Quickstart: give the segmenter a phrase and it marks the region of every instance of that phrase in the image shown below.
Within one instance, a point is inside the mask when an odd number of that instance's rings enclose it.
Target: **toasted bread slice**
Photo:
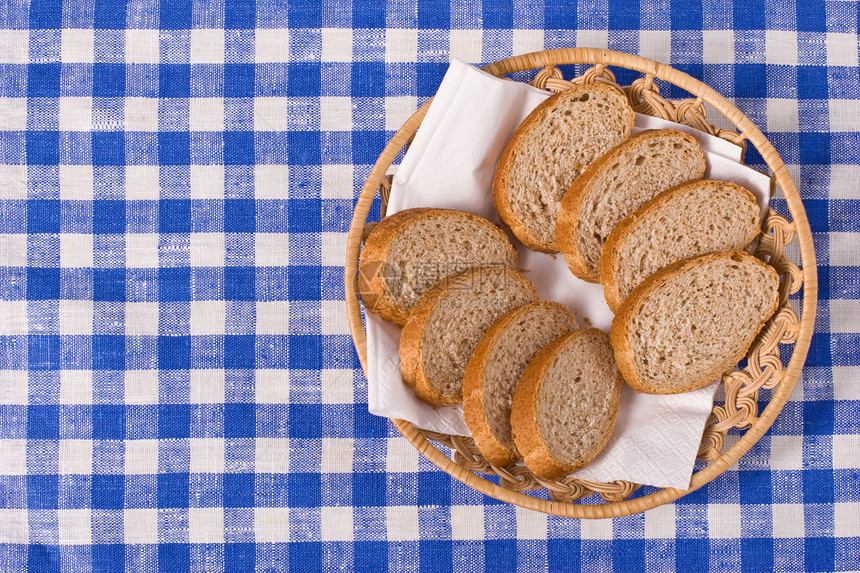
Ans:
[[[434,406],[452,405],[463,402],[462,387],[466,366],[473,351],[486,330],[501,316],[510,310],[535,301],[537,297],[535,285],[517,271],[498,267],[470,269],[445,279],[425,293],[414,306],[400,338],[400,368],[403,381],[414,390],[418,398]]]
[[[552,301],[539,301],[510,311],[497,320],[486,332],[476,347],[466,368],[463,386],[465,420],[479,449],[487,462],[499,466],[505,466],[520,458],[513,441],[510,419],[512,397],[528,362],[547,344],[562,335],[577,329],[575,316],[562,304]]]
[[[603,153],[628,137],[633,127],[635,115],[625,96],[613,88],[599,84],[580,85],[549,98],[530,113],[518,128],[505,148],[497,167],[493,183],[493,199],[501,220],[507,224],[522,243],[533,250],[550,253],[559,252],[555,236],[555,226],[560,200],[583,169]]]
[[[523,456],[526,466],[538,476],[549,479],[558,477],[586,465],[605,447],[611,435],[617,412],[622,380],[617,368],[608,336],[598,329],[589,328],[565,335],[548,344],[527,366],[513,399],[511,421],[516,447]]]
[[[634,213],[626,217],[610,234],[602,250],[599,263],[599,274],[608,306],[615,311],[622,301],[637,285],[660,269],[680,260],[704,254],[728,250],[742,250],[753,241],[760,231],[760,211],[753,193],[733,182],[712,180],[697,180],[679,186],[659,194]]]
[[[494,265],[513,269],[517,269],[517,253],[504,231],[485,219],[466,212],[444,209],[416,208],[402,211],[383,219],[370,233],[361,252],[358,281],[358,289],[367,310],[401,326],[406,323],[410,310],[420,295],[443,278],[469,268]]]
[[[778,307],[780,279],[773,267],[742,251],[723,251],[680,261],[662,269],[637,286],[621,305],[612,323],[611,338],[618,366],[626,382],[637,391],[655,394],[675,394],[700,388],[715,380],[739,362],[745,355],[759,332]]]
[[[589,166],[579,178],[575,179],[561,203],[557,224],[558,245],[574,275],[589,282],[599,282],[598,261],[605,241],[614,228],[628,215],[634,212],[658,193],[687,181],[702,178],[706,167],[704,155],[697,141],[690,135],[671,129],[641,131],[609,151]]]

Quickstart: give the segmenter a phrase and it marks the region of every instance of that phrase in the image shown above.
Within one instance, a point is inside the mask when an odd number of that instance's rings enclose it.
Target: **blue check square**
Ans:
[[[191,96],[191,66],[187,64],[162,64],[158,66],[159,70],[158,79],[158,96],[165,98],[186,98]]]
[[[60,337],[56,335],[28,335],[27,340],[26,362],[28,369],[36,371],[50,371],[58,369],[60,365],[61,352],[60,345]]]
[[[740,539],[741,546],[742,564],[743,569],[749,571],[757,570],[761,568],[768,569],[772,569],[774,560],[774,549],[772,540],[765,538]]]
[[[322,436],[322,406],[318,404],[290,404],[289,408],[290,430],[290,437],[300,439],[320,439]]]
[[[255,64],[224,64],[224,96],[228,98],[244,98],[253,97],[255,93]]]
[[[182,439],[190,437],[191,417],[191,406],[187,404],[161,404],[158,408],[158,435],[159,439]]]
[[[160,165],[190,165],[190,134],[187,132],[160,132],[158,135],[158,157]]]
[[[253,233],[256,229],[256,202],[252,199],[226,199],[224,202],[224,231],[228,233]]]
[[[290,506],[299,508],[306,507],[319,507],[320,503],[320,493],[321,485],[320,474],[316,473],[308,473],[296,472],[287,474],[288,488],[288,501]]]
[[[94,166],[124,166],[126,161],[125,148],[125,135],[121,132],[94,132],[92,135],[92,162]]]
[[[804,543],[805,570],[810,572],[817,571],[835,571],[835,542],[834,538],[817,537],[815,538],[805,538]]]
[[[290,65],[287,76],[287,95],[291,97],[312,97],[317,96],[320,92],[320,65],[316,63],[295,63]]]
[[[59,233],[61,229],[61,222],[60,218],[61,210],[61,206],[60,201],[52,199],[34,199],[27,202],[27,232],[31,234],[54,233]]]
[[[125,346],[126,340],[125,336],[115,335],[94,335],[92,338],[92,355],[93,359],[92,368],[95,370],[105,370],[118,371],[124,369],[126,363]]]
[[[384,28],[386,25],[386,10],[384,4],[370,0],[354,0],[352,7],[352,21],[353,27],[358,29],[379,28]]]
[[[313,132],[296,131],[286,133],[287,150],[287,154],[289,158],[289,162],[294,165],[319,165],[321,162],[321,145],[319,133]]]
[[[831,335],[827,333],[813,333],[807,357],[806,364],[807,367],[831,367],[833,362],[831,350]]]
[[[448,2],[441,0],[426,0],[418,3],[417,8],[417,27],[420,29],[448,29],[451,25],[450,16],[451,18],[450,5]]]
[[[125,405],[94,405],[92,408],[92,429],[93,439],[98,440],[123,440],[126,436],[126,426]]]
[[[169,30],[186,30],[192,27],[192,0],[174,0],[169,2],[164,2],[159,4],[159,17],[158,21],[160,29]]]
[[[831,151],[831,143],[830,134],[824,133],[801,133],[799,136],[799,147],[800,159],[802,163],[808,165],[813,164],[828,165],[832,162]]]
[[[91,507],[94,509],[123,509],[124,505],[125,483],[125,477],[122,475],[97,475],[92,475],[92,503]]]
[[[62,8],[62,2],[59,0],[31,0],[29,3],[29,27],[36,29],[45,29],[60,28],[63,13]]]
[[[158,224],[159,232],[164,233],[189,233],[191,230],[191,201],[188,199],[161,199],[158,204]]]
[[[384,64],[377,62],[358,62],[353,64],[351,74],[351,95],[354,97],[380,97],[384,96],[384,83],[379,80],[385,77],[385,73]]]
[[[436,62],[420,62],[416,64],[416,95],[420,98],[428,98],[434,96],[448,67],[448,64]]]
[[[824,66],[801,66],[797,68],[797,94],[800,99],[826,100],[828,97],[828,88],[829,84],[828,75],[829,69]]]
[[[303,543],[293,543],[288,546],[288,561],[289,570],[294,571],[305,571],[312,572],[321,571],[323,555],[322,543],[318,542],[307,542]]]
[[[158,336],[158,362],[159,368],[168,370],[175,369],[186,370],[190,368],[191,360],[191,336]]]
[[[97,200],[93,202],[93,218],[92,229],[94,234],[120,234],[125,232],[126,226],[126,202],[122,200],[114,200]]]
[[[319,336],[307,335],[291,335],[289,338],[289,367],[300,369],[318,369],[322,368],[322,338]]]
[[[321,272],[318,267],[304,266],[292,266],[288,278],[288,289],[290,300],[296,301],[305,300],[320,300],[320,286]]]
[[[354,161],[358,164],[366,164],[371,165],[375,163],[378,156],[384,148],[387,138],[385,131],[354,131],[352,134],[352,145]]]
[[[124,269],[93,269],[92,275],[93,287],[93,292],[92,296],[94,301],[122,301],[126,300],[125,287],[126,289],[126,273]]]
[[[191,273],[190,268],[177,267],[175,268],[160,268],[158,271],[158,300],[165,302],[189,301],[191,297]]]
[[[157,504],[159,508],[177,508],[188,507],[189,493],[189,473],[163,473],[157,475]]]
[[[230,543],[225,545],[224,552],[224,561],[225,571],[232,571],[236,573],[252,573],[255,571],[256,553],[256,546],[252,543]]]
[[[33,440],[55,440],[59,438],[60,422],[59,409],[59,405],[31,405],[26,408],[27,438]]]
[[[27,164],[32,165],[58,165],[60,161],[60,147],[59,149],[60,138],[59,133],[55,131],[28,131],[26,134],[26,156]]]
[[[386,569],[388,565],[388,543],[380,541],[357,541],[353,543],[355,571],[382,571]],[[499,569],[489,569],[489,566],[486,570],[501,570]]]
[[[385,506],[386,494],[386,476],[382,473],[355,473],[353,476],[353,482],[352,486],[353,492],[353,505],[357,507],[378,507]]]
[[[27,96],[31,98],[55,98],[61,95],[60,91],[61,67],[59,63],[34,63],[27,66]]]
[[[37,571],[41,573],[61,573],[60,562],[60,550],[58,546],[52,546],[41,544],[26,548],[26,571]]]
[[[225,288],[224,297],[226,300],[239,301],[251,301],[256,300],[256,269],[253,267],[226,267],[224,271],[224,284]]]
[[[253,165],[255,162],[254,132],[224,132],[224,165]]]
[[[451,504],[451,480],[446,476],[437,472],[419,472],[416,490],[417,492],[417,505],[421,506],[437,504],[443,506],[447,506]]]
[[[224,6],[224,25],[225,29],[250,29],[255,27],[256,21],[257,10],[254,2],[248,2],[244,0],[226,0]]]
[[[708,539],[676,539],[676,559],[675,561],[677,570],[695,570],[702,562],[708,558],[709,552],[709,543]]]
[[[126,26],[126,7],[125,3],[119,2],[100,2],[95,4],[93,22],[93,28],[107,30],[124,30]]]
[[[171,573],[175,571],[191,571],[191,545],[184,543],[160,543],[157,547],[158,573]]]
[[[98,544],[92,546],[92,567],[93,573],[110,573],[122,570],[125,566],[125,560],[126,556],[125,545],[119,544]]]
[[[32,510],[47,509],[52,509],[56,510],[58,508],[59,488],[58,475],[29,475],[27,478],[27,508]]]
[[[823,0],[807,0],[797,4],[796,13],[796,25],[798,31],[820,32],[828,29],[828,25],[832,25],[828,20],[828,14],[832,11],[828,5],[829,3]]]
[[[97,63],[93,65],[93,97],[121,97],[125,95],[125,83],[126,79],[125,68],[124,64],[112,63]]]
[[[228,369],[253,369],[255,366],[255,337],[252,335],[224,335],[224,367]]]
[[[229,473],[224,474],[223,499],[224,508],[247,507],[253,507],[255,497],[254,474],[244,473],[233,474]]]
[[[803,471],[803,493],[805,502],[811,504],[832,504],[834,501],[834,472],[831,470],[808,469]]]

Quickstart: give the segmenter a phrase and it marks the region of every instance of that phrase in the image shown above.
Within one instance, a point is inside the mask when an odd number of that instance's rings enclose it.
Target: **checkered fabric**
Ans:
[[[860,569],[860,141],[857,4],[851,1],[636,3],[614,0],[484,2],[259,0],[5,0],[0,12],[0,570],[49,572],[182,571],[554,571],[558,570],[691,571],[843,571]],[[642,514],[600,522],[561,519],[507,505],[472,491],[428,463],[385,420],[368,415],[366,383],[347,332],[342,274],[346,235],[356,194],[389,137],[437,87],[452,55],[476,64],[535,50],[576,45],[613,48],[670,63],[730,97],[770,137],[800,188],[815,237],[821,290],[817,324],[803,379],[771,431],[735,467],[695,494]],[[760,155],[751,150],[748,161],[764,169]]]

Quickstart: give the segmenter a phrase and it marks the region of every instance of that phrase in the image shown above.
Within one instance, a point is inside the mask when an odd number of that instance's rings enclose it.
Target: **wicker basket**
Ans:
[[[749,350],[746,366],[723,375],[724,405],[714,407],[704,433],[698,459],[709,464],[693,475],[690,490],[664,489],[628,500],[639,485],[626,482],[600,483],[568,478],[550,481],[536,477],[521,464],[501,468],[490,465],[482,457],[471,438],[443,435],[422,430],[403,420],[391,420],[400,433],[434,464],[467,485],[499,500],[555,515],[582,518],[616,517],[643,511],[676,499],[715,479],[752,447],[770,427],[791,393],[805,360],[812,335],[817,295],[817,276],[811,232],[799,194],[778,154],[758,128],[725,98],[701,82],[666,65],[640,57],[612,51],[586,48],[572,48],[538,52],[510,58],[486,66],[483,70],[498,76],[526,70],[540,69],[531,84],[557,93],[575,84],[598,82],[614,86],[625,94],[636,111],[689,125],[730,141],[744,148],[748,140],[764,158],[787,202],[792,222],[768,209],[763,222],[756,255],[772,264],[781,275],[780,307]],[[366,221],[377,191],[381,194],[383,216],[392,178],[385,175],[395,157],[414,135],[429,106],[429,102],[416,111],[390,141],[375,164],[357,202],[348,238],[345,271],[345,290],[350,329],[363,369],[367,368],[366,338],[356,285],[360,246],[372,224]],[[655,79],[667,81],[693,94],[695,98],[674,102],[661,97]],[[644,74],[629,86],[619,87],[607,65],[625,68]],[[709,104],[739,130],[723,130],[708,123],[704,102]],[[584,64],[593,65],[581,76],[566,82],[555,65]],[[785,247],[794,240],[798,242],[802,270],[785,255]],[[804,287],[800,317],[791,309],[787,298]],[[733,427],[744,431],[736,443],[725,449],[727,431]],[[772,388],[767,406],[758,413],[759,391]],[[786,367],[780,359],[780,345],[791,346],[791,359]],[[573,503],[597,491],[604,503]],[[545,488],[550,500],[523,493]],[[452,458],[438,449],[431,441],[452,449]],[[498,485],[476,474],[498,475]]]

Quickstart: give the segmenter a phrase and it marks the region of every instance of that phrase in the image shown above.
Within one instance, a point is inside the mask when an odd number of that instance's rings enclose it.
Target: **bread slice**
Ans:
[[[501,316],[510,310],[535,301],[537,296],[534,284],[517,271],[499,267],[487,267],[467,270],[443,280],[424,294],[414,306],[400,338],[400,370],[404,382],[414,389],[418,398],[432,405],[452,405],[462,402],[462,384],[467,363],[484,332]]]
[[[599,273],[606,301],[614,312],[623,299],[643,280],[669,264],[698,255],[727,250],[743,250],[760,233],[760,211],[753,193],[729,181],[697,180],[679,186],[659,194],[634,213],[626,217],[610,234],[602,250],[599,262]]]
[[[590,328],[565,335],[548,344],[527,366],[514,396],[511,417],[514,440],[517,448],[523,455],[526,466],[538,476],[550,479],[566,474],[587,464],[603,449],[610,438],[616,417],[622,380],[616,365],[608,335],[598,329]]]
[[[611,326],[611,338],[618,366],[626,382],[638,392],[658,394],[675,394],[700,388],[715,380],[741,360],[764,325],[778,308],[780,277],[771,266],[742,251],[725,251],[680,261],[662,269],[636,287],[620,306]]]
[[[464,416],[473,438],[486,461],[497,466],[506,466],[521,457],[516,450],[511,433],[511,404],[516,387],[529,361],[548,343],[562,335],[577,329],[575,316],[562,304],[552,301],[538,301],[510,311],[497,320],[486,332],[477,345],[467,365],[463,382]]]
[[[589,166],[583,174],[574,181],[561,203],[556,232],[559,247],[573,275],[590,282],[598,282],[598,263],[603,245],[611,232],[625,217],[638,209],[658,193],[687,181],[702,178],[706,167],[704,155],[697,142],[692,136],[675,130],[665,129],[642,131],[609,151]]]
[[[603,153],[629,136],[634,123],[634,112],[623,95],[615,89],[601,84],[580,85],[549,98],[530,113],[517,129],[504,150],[497,167],[493,183],[493,196],[496,208],[502,220],[526,246],[534,250],[550,253],[559,252],[555,237],[555,224],[560,200],[583,169]]]
[[[358,289],[367,310],[401,326],[405,324],[412,306],[421,294],[445,277],[468,268],[491,265],[516,269],[518,262],[517,253],[504,231],[487,220],[466,212],[444,209],[416,208],[402,211],[385,218],[371,231],[362,250],[358,281]]]

